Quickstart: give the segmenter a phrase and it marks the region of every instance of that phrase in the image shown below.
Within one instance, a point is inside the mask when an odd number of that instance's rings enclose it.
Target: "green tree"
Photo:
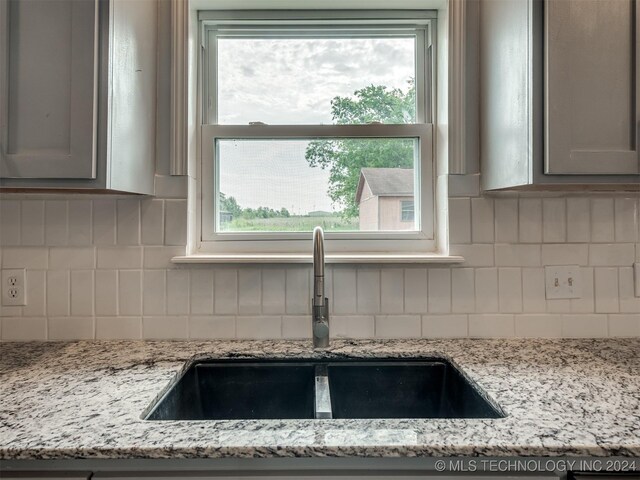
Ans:
[[[233,196],[227,197],[224,193],[220,192],[220,211],[228,212],[232,214],[234,218],[240,216],[242,212],[242,209],[236,200]]]
[[[359,212],[355,197],[361,169],[366,167],[381,168],[413,168],[414,144],[412,139],[348,139],[312,140],[307,147],[305,157],[310,166],[329,170],[329,196],[334,203],[342,208],[342,215],[346,218],[356,218]],[[334,123],[341,125],[377,122],[389,124],[415,123],[415,86],[411,81],[408,90],[390,89],[384,86],[371,85],[362,89],[355,91],[353,97],[334,97],[331,102],[331,110]]]

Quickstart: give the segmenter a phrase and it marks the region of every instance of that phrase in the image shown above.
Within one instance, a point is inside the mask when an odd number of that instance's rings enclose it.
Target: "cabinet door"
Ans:
[[[637,0],[547,0],[545,4],[546,121],[545,130],[546,149],[545,156],[545,174],[590,174],[595,175],[640,173],[639,151],[638,147],[640,124],[640,70],[639,9]]]
[[[0,0],[0,73],[0,176],[4,178],[96,178],[96,116],[97,71],[97,0]]]

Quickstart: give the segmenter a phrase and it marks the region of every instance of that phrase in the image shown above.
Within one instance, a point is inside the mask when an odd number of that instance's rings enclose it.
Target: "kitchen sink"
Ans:
[[[144,415],[146,420],[226,420],[249,419],[302,419],[325,418],[346,419],[383,418],[499,418],[504,416],[500,408],[471,380],[447,359],[423,359],[257,360],[240,359],[199,361],[191,363]]]

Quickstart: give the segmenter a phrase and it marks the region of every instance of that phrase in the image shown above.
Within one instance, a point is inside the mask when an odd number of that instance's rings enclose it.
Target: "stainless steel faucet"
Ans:
[[[323,230],[320,226],[314,227],[313,238],[313,263],[314,277],[313,288],[312,311],[312,321],[313,343],[314,348],[329,348],[329,322],[328,299],[324,293],[324,237]]]

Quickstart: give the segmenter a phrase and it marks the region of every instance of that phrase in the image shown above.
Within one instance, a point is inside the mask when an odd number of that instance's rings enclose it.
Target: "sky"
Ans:
[[[219,38],[218,43],[218,124],[246,124],[256,121],[272,124],[331,124],[331,99],[337,96],[351,96],[356,90],[372,84],[407,90],[409,79],[415,78],[413,38],[387,38],[263,39]],[[226,142],[220,143],[220,190],[228,196],[233,196],[243,208],[264,206],[276,209],[284,207],[297,215],[316,210],[332,211],[336,209],[327,195],[328,172],[308,166],[304,154],[307,141],[280,141],[274,142],[252,141]]]

